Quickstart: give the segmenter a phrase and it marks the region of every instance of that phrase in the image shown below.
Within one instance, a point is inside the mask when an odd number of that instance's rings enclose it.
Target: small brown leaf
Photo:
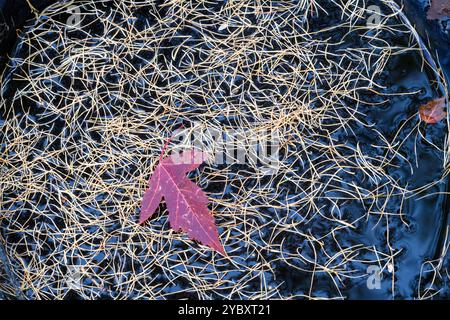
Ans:
[[[448,0],[431,0],[431,5],[427,13],[427,20],[431,20],[435,19],[436,20],[447,17],[450,17],[450,1]]]
[[[427,123],[432,124],[438,123],[440,121],[446,117],[445,104],[445,98],[439,98],[434,100],[430,101],[426,104],[419,107],[419,113],[421,120]]]

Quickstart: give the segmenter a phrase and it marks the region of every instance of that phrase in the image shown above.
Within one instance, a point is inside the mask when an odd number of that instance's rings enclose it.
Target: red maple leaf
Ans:
[[[446,117],[445,104],[445,99],[443,98],[439,98],[434,100],[430,101],[426,104],[419,107],[419,113],[421,120],[429,124],[433,124],[437,123]]]
[[[180,229],[188,234],[190,238],[196,240],[225,255],[224,249],[220,242],[217,229],[215,225],[213,216],[209,211],[207,206],[208,199],[205,193],[197,185],[187,178],[186,174],[191,171],[199,167],[206,157],[201,151],[190,150],[164,158],[160,157],[160,161],[149,181],[149,187],[146,191],[143,198],[139,223],[143,223],[153,215],[158,207],[160,202],[164,197],[169,214],[169,220],[171,228],[177,231]]]

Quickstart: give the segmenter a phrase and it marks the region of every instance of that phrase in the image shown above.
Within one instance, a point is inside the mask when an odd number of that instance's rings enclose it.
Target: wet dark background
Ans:
[[[445,230],[449,222],[450,198],[440,195],[419,200],[414,199],[407,204],[413,217],[419,218],[413,224],[415,229],[411,232],[402,234],[399,241],[406,247],[408,257],[396,272],[396,285],[402,297],[411,297],[415,295],[414,286],[411,286],[424,259],[435,259],[439,257],[445,240]],[[429,49],[444,71],[447,81],[450,81],[450,19],[434,20],[430,21],[426,19],[427,0],[409,0],[404,3],[404,11]],[[17,36],[26,21],[34,16],[26,0],[0,0],[0,72],[8,60],[8,55],[13,51]],[[403,86],[408,88],[420,86],[429,87],[429,79],[420,73],[420,63],[414,60],[408,61],[402,60],[395,61],[389,70],[392,85]],[[419,163],[423,164],[416,171],[414,179],[418,186],[436,177],[429,176],[429,172],[433,172],[442,161],[434,155],[423,152]],[[389,299],[390,297],[385,290],[368,290],[363,281],[361,285],[348,289],[348,297],[352,299]],[[398,101],[394,107],[386,111],[384,116],[387,128],[396,116],[402,112],[406,105],[405,101]],[[34,8],[39,11],[57,0],[29,0]],[[449,298],[449,289],[448,283],[443,285],[443,289],[437,297],[442,298]],[[5,269],[0,275],[0,281],[7,281],[8,271],[0,262],[0,269]],[[369,223],[362,232],[361,237],[370,237],[371,226]],[[432,191],[450,191],[450,186],[448,182],[446,186],[440,186],[438,190]],[[0,246],[0,261],[7,261],[3,251]],[[442,270],[448,267],[448,255]],[[379,117],[379,113],[372,115],[369,112],[368,117],[374,116]],[[429,215],[417,214],[426,210]],[[291,281],[296,281],[294,274]],[[390,285],[389,281],[383,285]]]

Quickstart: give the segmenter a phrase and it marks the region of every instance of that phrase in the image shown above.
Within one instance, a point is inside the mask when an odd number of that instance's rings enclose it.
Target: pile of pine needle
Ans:
[[[392,89],[385,86],[389,61],[403,55],[423,55],[422,45],[391,1],[379,1],[380,15],[377,24],[366,23],[372,12],[361,0],[210,1],[176,0],[166,2],[149,0],[86,1],[58,3],[42,11],[23,33],[0,83],[0,170],[0,238],[12,282],[0,282],[0,293],[39,299],[78,297],[87,298],[223,298],[242,299],[275,298],[346,298],[346,288],[366,282],[368,265],[377,265],[392,278],[392,295],[395,291],[395,265],[403,250],[392,240],[392,226],[405,231],[411,226],[403,205],[408,199],[425,195],[427,190],[443,181],[449,150],[448,141],[431,142],[431,148],[443,156],[440,177],[417,187],[391,173],[401,167],[409,178],[417,167],[417,156],[403,143],[408,139],[426,139],[419,130],[420,120],[414,111],[395,131],[385,135],[368,113],[388,106],[394,99],[420,95],[419,89]],[[163,204],[158,215],[143,225],[137,224],[141,200],[164,143],[181,125],[188,130],[242,130],[259,139],[275,131],[280,135],[278,156],[269,173],[256,163],[207,163],[189,175],[208,195],[221,240],[229,256],[225,257],[169,228]],[[360,236],[370,224],[377,241]],[[190,141],[172,141],[168,149],[188,145]]]

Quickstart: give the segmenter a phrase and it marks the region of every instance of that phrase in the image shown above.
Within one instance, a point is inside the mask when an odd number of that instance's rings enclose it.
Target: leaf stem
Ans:
[[[173,138],[173,133],[172,136],[168,138],[163,147],[160,155],[159,161],[161,162],[165,153],[166,150],[169,144]],[[184,126],[182,123],[179,128],[176,130],[184,128]]]

